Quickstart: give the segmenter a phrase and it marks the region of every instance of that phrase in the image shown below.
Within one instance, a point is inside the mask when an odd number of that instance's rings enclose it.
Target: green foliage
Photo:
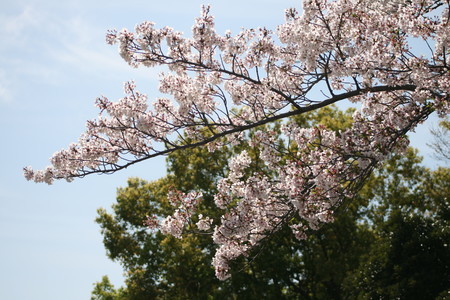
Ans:
[[[148,213],[163,217],[171,213],[173,209],[167,201],[167,193],[172,187],[182,191],[201,190],[205,196],[198,212],[217,218],[221,214],[213,204],[216,181],[227,173],[228,160],[233,151],[242,151],[229,146],[212,153],[205,148],[188,149],[173,153],[168,158],[168,176],[150,183],[137,178],[129,178],[127,187],[118,189],[112,213],[100,208],[96,222],[100,224],[108,257],[121,263],[125,271],[125,287],[115,290],[106,278],[95,285],[92,299],[340,299],[432,299],[450,289],[449,272],[450,211],[449,207],[450,181],[450,170],[442,168],[432,171],[422,167],[416,151],[410,150],[402,156],[393,157],[370,178],[357,197],[351,199],[336,213],[336,221],[323,227],[304,241],[295,241],[287,227],[267,239],[247,257],[234,261],[232,278],[222,283],[216,279],[210,262],[215,248],[207,234],[190,233],[182,240],[148,230],[142,223]],[[298,117],[295,121],[306,126],[322,125],[341,131],[351,124],[351,111],[341,112],[334,108],[326,108],[305,118]],[[263,166],[254,163],[253,170],[263,170]],[[257,154],[251,149],[246,149],[252,156]],[[279,130],[276,125],[268,130]]]
[[[444,120],[440,122],[440,126],[441,126],[447,130],[450,130],[450,121],[449,119],[445,119],[447,120]]]
[[[368,222],[367,227],[374,233],[374,241],[367,252],[360,257],[360,265],[346,278],[344,285],[351,299],[392,299],[396,298],[405,299],[433,299],[450,288],[450,216],[449,212],[450,178],[450,170],[443,168],[432,171],[420,166],[416,151],[411,149],[402,157],[393,157],[382,170],[367,183],[365,189],[361,192],[362,196],[371,195],[371,206],[367,213]]]
[[[342,111],[338,109],[333,105],[324,107],[319,110],[295,116],[293,119],[296,123],[301,125],[304,127],[309,127],[319,125],[319,124],[324,126],[331,130],[337,131],[342,130],[349,129],[353,122],[352,114],[355,112],[355,108],[350,108],[345,111]]]
[[[107,276],[103,276],[101,282],[98,282],[94,284],[94,288],[91,295],[91,300],[123,300],[127,299],[122,288],[118,290],[116,290],[112,284],[110,282],[108,277]]]

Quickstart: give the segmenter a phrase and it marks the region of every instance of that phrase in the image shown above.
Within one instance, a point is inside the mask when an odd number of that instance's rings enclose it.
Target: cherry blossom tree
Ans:
[[[170,27],[157,28],[151,21],[136,26],[135,32],[110,30],[107,35],[107,43],[119,45],[120,56],[132,67],[168,66],[168,71],[161,74],[159,90],[168,98],[158,98],[149,103],[146,95],[138,91],[132,81],[125,84],[125,97],[114,103],[104,97],[96,99],[100,114],[97,120],[87,121],[87,129],[76,143],[53,155],[50,167],[38,172],[27,166],[24,171],[26,179],[51,184],[56,178],[69,180],[95,173],[112,173],[144,160],[189,148],[206,146],[211,152],[227,144],[245,143],[257,151],[259,157],[252,157],[245,149],[230,160],[228,174],[219,181],[214,203],[225,212],[218,221],[202,215],[197,230],[209,231],[218,247],[213,261],[218,279],[227,279],[230,261],[247,253],[267,236],[288,225],[298,239],[304,238],[307,232],[333,220],[333,212],[347,199],[352,197],[373,169],[393,153],[402,153],[408,144],[407,134],[434,112],[441,116],[449,114],[450,58],[449,2],[438,0],[304,0],[301,13],[294,9],[286,9],[286,22],[273,31],[265,28],[243,30],[234,36],[230,31],[221,36],[215,30],[209,6],[204,6],[192,29],[192,37],[187,38]],[[304,128],[295,121],[295,116],[345,100],[354,103],[359,109],[354,113],[352,127],[337,132],[323,126]],[[201,198],[201,190],[185,194],[175,191],[170,196],[175,207],[174,215],[162,220],[149,217],[148,224],[181,239],[184,230],[194,230],[196,226],[190,221]],[[264,161],[264,168],[254,173],[248,172],[255,159]],[[423,49],[428,49],[428,55],[422,55]]]

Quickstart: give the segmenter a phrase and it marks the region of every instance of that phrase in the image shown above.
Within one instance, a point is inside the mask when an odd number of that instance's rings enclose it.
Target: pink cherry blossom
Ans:
[[[345,200],[352,197],[373,169],[393,153],[401,153],[409,145],[406,135],[435,111],[441,117],[449,115],[450,57],[449,3],[438,0],[391,1],[387,0],[304,0],[301,13],[294,9],[286,9],[286,22],[272,31],[266,28],[246,29],[234,35],[228,31],[223,35],[217,34],[209,6],[204,6],[192,29],[192,38],[187,38],[170,27],[159,28],[150,21],[136,26],[134,33],[126,29],[108,31],[106,43],[118,45],[120,55],[132,67],[167,66],[167,72],[161,74],[159,90],[168,96],[151,101],[130,82],[124,84],[125,97],[115,102],[101,96],[96,103],[100,110],[98,119],[89,121],[78,142],[52,155],[51,166],[37,172],[28,166],[24,169],[25,179],[51,184],[56,178],[69,180],[95,173],[111,173],[144,160],[188,148],[206,146],[212,151],[224,145],[245,143],[255,151],[264,165],[264,170],[252,172],[250,167],[255,163],[245,149],[230,160],[228,175],[218,181],[215,203],[224,212],[220,220],[216,220],[212,236],[217,249],[213,262],[218,279],[229,278],[230,261],[249,252],[267,237],[288,225],[297,239],[304,239],[309,230],[317,230],[323,223],[333,222],[333,213]],[[322,126],[302,128],[292,117],[346,100],[359,105],[350,128],[336,132]],[[174,214],[162,220],[150,219],[146,222],[153,227],[158,226],[162,232],[182,239],[184,230],[191,230],[191,221],[201,196],[194,191],[187,194],[173,192],[170,196],[174,203]],[[200,216],[195,226],[200,230],[208,230],[214,224],[209,217]],[[272,127],[275,122],[281,124],[282,139]],[[422,49],[429,49],[429,55],[421,55]]]

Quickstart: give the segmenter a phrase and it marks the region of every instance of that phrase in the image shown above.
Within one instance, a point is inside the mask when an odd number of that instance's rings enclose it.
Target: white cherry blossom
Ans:
[[[333,222],[333,213],[345,200],[352,197],[373,169],[392,154],[404,151],[408,143],[406,133],[412,130],[434,112],[442,117],[450,113],[450,56],[449,3],[441,0],[334,0],[304,0],[301,14],[294,9],[286,10],[286,22],[272,31],[265,28],[243,30],[234,35],[230,32],[221,35],[216,32],[209,6],[204,6],[192,29],[192,38],[187,38],[170,27],[158,28],[155,23],[145,22],[137,26],[134,33],[126,29],[108,31],[107,43],[118,45],[120,55],[132,67],[168,66],[168,71],[161,74],[159,90],[169,96],[151,101],[130,82],[124,84],[125,97],[115,102],[101,96],[96,102],[101,112],[99,118],[88,122],[86,130],[77,142],[53,155],[50,167],[37,171],[29,167],[24,168],[25,179],[51,184],[56,178],[69,180],[95,173],[110,173],[147,159],[192,147],[207,146],[212,152],[224,145],[245,143],[254,149],[264,164],[264,171],[249,173],[254,160],[245,150],[230,160],[228,175],[218,181],[215,204],[225,212],[215,226],[212,237],[218,248],[213,262],[218,279],[228,279],[230,261],[249,252],[267,237],[288,225],[297,239],[304,239],[308,231],[317,229],[324,223]],[[322,126],[302,129],[292,117],[344,100],[359,104],[351,128],[336,132]],[[162,232],[182,238],[184,231],[190,229],[200,195],[193,191],[187,194],[175,193],[170,196],[176,203],[174,213],[163,220],[148,219],[150,226],[158,226]],[[195,228],[208,231],[213,222],[208,216],[201,216]],[[280,140],[270,125],[279,121],[285,146],[279,147]],[[428,56],[421,55],[419,49],[431,49]]]

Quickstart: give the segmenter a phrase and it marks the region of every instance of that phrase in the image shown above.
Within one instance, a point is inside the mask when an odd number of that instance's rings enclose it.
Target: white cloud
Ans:
[[[130,67],[124,62],[123,62],[115,48],[108,46],[105,42],[103,29],[99,28],[78,16],[67,21],[61,22],[61,26],[64,27],[64,35],[57,37],[60,42],[60,47],[49,49],[51,53],[52,58],[65,65],[69,65],[73,68],[76,68],[84,72],[88,72],[95,70],[102,72],[123,72],[129,70]]]
[[[172,16],[183,16],[193,22],[193,18],[198,14],[200,4],[205,2],[200,0],[189,2],[169,0],[167,4],[149,3],[145,1],[131,1],[129,5],[119,7],[124,11],[121,16],[118,4],[101,1],[93,3],[85,1],[68,1],[62,2],[26,0],[18,0],[0,13],[0,68],[7,72],[9,81],[0,83],[1,102],[10,101],[20,92],[13,90],[27,87],[30,80],[55,86],[77,78],[89,76],[94,80],[110,78],[123,81],[130,79],[157,81],[159,70],[146,68],[133,71],[120,57],[116,49],[107,45],[104,40],[105,31],[110,27],[132,24],[145,20],[146,11],[165,11],[170,7],[171,12],[166,14]],[[283,7],[293,0],[284,0],[277,5],[271,0],[263,0],[265,5],[259,5],[247,19],[254,17],[267,22],[272,18],[263,17],[269,14],[278,15],[281,21],[283,14],[282,9],[274,13],[273,6]],[[229,12],[231,8],[220,1],[214,0],[212,13],[217,16],[222,28],[234,27],[234,13]],[[179,19],[169,19],[164,23],[159,22],[158,26],[170,25],[177,29],[188,32],[190,27],[185,27],[185,23],[180,27]],[[143,8],[134,14],[127,13],[133,5]],[[105,15],[96,18],[96,12],[103,6]],[[250,1],[245,6],[255,5]],[[104,17],[110,13],[111,17]]]
[[[0,19],[0,34],[2,37],[3,42],[0,45],[0,49],[4,48],[8,48],[15,47],[25,42],[25,38],[24,33],[28,28],[36,26],[39,22],[39,17],[29,4],[28,6],[25,6],[19,14],[7,15],[3,15]]]
[[[158,71],[152,70],[132,70],[120,57],[116,49],[106,44],[104,37],[106,29],[82,15],[82,11],[76,8],[68,12],[66,7],[55,7],[52,11],[48,4],[42,6],[29,2],[22,6],[18,3],[19,8],[0,13],[0,34],[2,41],[0,45],[0,68],[3,72],[0,84],[0,99],[2,103],[13,101],[14,87],[19,89],[28,86],[29,81],[40,82],[45,85],[59,85],[77,78],[92,76],[93,80],[115,77],[123,75],[122,81],[130,79],[130,69],[133,73],[132,78],[136,79],[145,76],[146,80],[156,80]]]

